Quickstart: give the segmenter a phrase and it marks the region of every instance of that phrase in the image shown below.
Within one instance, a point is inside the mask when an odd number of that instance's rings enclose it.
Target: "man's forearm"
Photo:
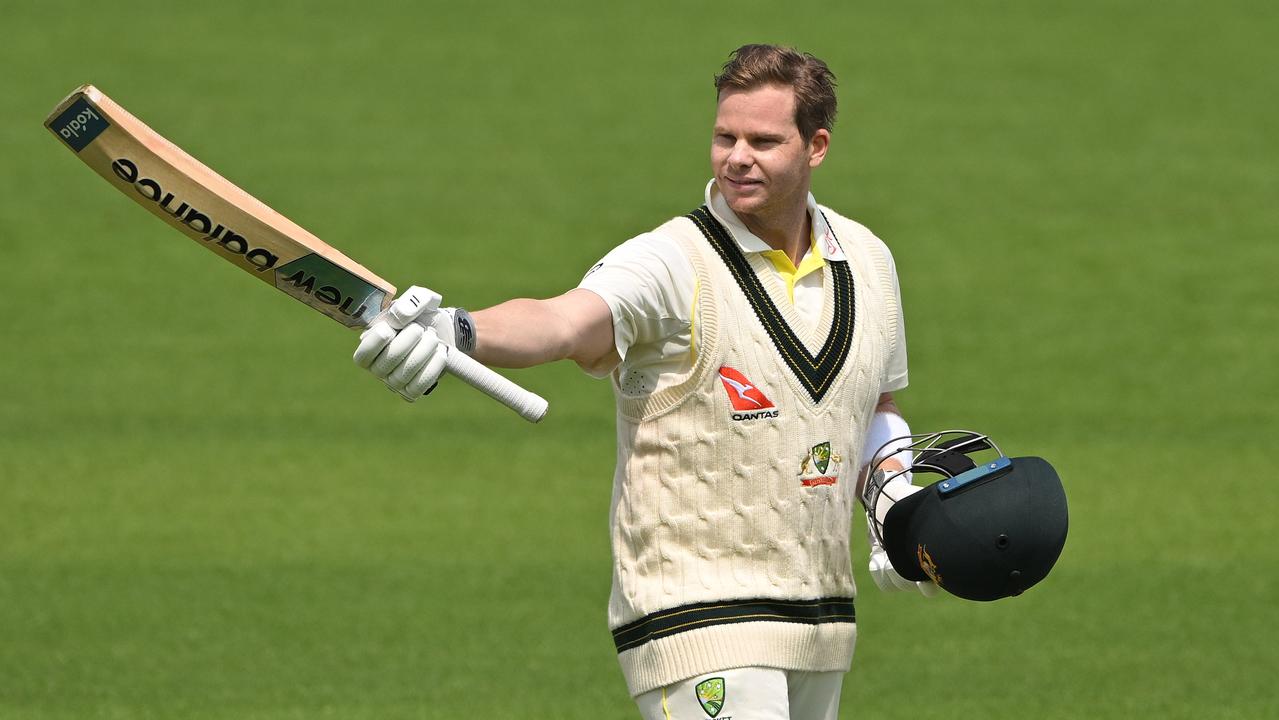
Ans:
[[[557,297],[544,300],[514,299],[483,310],[471,312],[476,328],[477,341],[473,356],[485,365],[507,368],[523,368],[563,359],[572,359],[582,364],[594,364],[613,351],[612,317],[607,305],[600,297],[586,290],[575,290]]]
[[[512,300],[471,314],[476,326],[477,344],[472,356],[485,365],[509,368],[522,368],[567,358],[572,346],[568,333],[562,326],[565,322],[557,313],[545,306],[545,301],[521,298]]]

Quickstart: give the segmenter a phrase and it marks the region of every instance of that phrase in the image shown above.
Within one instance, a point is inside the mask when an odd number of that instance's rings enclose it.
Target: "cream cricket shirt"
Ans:
[[[815,241],[799,268],[772,252],[740,224],[710,185],[705,206],[665,224],[605,259],[581,284],[604,297],[613,310],[621,365],[613,370],[618,450],[610,517],[614,566],[608,617],[628,689],[634,696],[702,673],[747,665],[809,671],[847,670],[856,634],[850,548],[857,462],[879,393],[905,386],[905,356],[895,273],[886,247],[865,228],[809,200]]]

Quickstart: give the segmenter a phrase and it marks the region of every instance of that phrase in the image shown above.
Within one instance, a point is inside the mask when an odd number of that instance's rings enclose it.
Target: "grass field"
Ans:
[[[1273,79],[1279,11],[1267,2],[672,3],[211,3],[204,5],[0,2],[0,255],[8,298],[0,344],[0,718],[633,718],[604,620],[610,566],[606,529],[613,451],[610,391],[565,363],[514,374],[552,402],[551,416],[535,427],[454,382],[417,406],[400,402],[349,363],[356,337],[219,262],[109,189],[40,126],[47,111],[75,85],[92,81],[197,157],[397,284],[426,284],[466,307],[564,291],[609,247],[701,202],[713,105],[710,78],[734,46],[755,41],[791,43],[827,59],[842,81],[835,144],[813,187],[818,199],[866,222],[893,247],[903,281],[913,384],[898,399],[915,428],[967,425],[992,433],[1007,451],[1048,456],[1063,474],[1071,505],[1071,537],[1053,576],[1022,598],[984,605],[879,594],[858,559],[860,642],[843,701],[846,718],[1279,718],[1275,609],[1279,604],[1279,490],[1268,455],[1278,432],[1279,102]]]

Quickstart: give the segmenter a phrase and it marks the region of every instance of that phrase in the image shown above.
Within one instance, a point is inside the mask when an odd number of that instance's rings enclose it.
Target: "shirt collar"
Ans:
[[[713,178],[707,184],[705,191],[705,202],[713,216],[725,226],[743,253],[757,253],[772,250],[770,246],[750,231],[739,219],[727,204]],[[810,248],[825,260],[844,261],[846,257],[836,241],[823,213],[819,209],[813,195],[809,193],[807,199],[807,210],[810,217],[812,229],[812,243]]]

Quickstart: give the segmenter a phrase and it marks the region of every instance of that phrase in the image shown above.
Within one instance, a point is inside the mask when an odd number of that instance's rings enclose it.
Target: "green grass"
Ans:
[[[1071,537],[1054,575],[1023,598],[985,605],[878,594],[858,558],[860,643],[845,689],[845,718],[1271,718],[1279,714],[1273,685],[1279,492],[1266,458],[1277,420],[1279,178],[1272,3],[1001,2],[863,4],[503,3],[463,9],[459,4],[225,2],[205,7],[15,2],[0,4],[6,86],[0,100],[0,253],[7,295],[0,371],[0,718],[633,718],[604,622],[610,565],[606,526],[613,453],[609,391],[566,364],[520,372],[517,379],[550,398],[553,414],[536,428],[454,383],[415,407],[400,402],[348,363],[355,337],[219,263],[105,187],[39,126],[45,114],[72,86],[93,81],[194,155],[398,284],[426,283],[466,307],[561,292],[611,246],[697,204],[706,175],[712,75],[732,48],[749,41],[791,42],[828,60],[840,77],[841,112],[831,156],[815,180],[817,198],[867,223],[893,247],[904,287],[913,384],[898,400],[917,429],[964,425],[991,432],[1013,454],[1044,454],[1063,472],[1071,505]]]

